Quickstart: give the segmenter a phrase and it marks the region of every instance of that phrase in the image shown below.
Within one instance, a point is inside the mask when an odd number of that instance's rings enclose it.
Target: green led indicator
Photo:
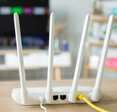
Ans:
[[[89,52],[88,55],[89,58],[91,56],[91,52]]]
[[[23,8],[21,7],[12,7],[11,12],[12,14],[17,13],[20,15],[23,13]]]

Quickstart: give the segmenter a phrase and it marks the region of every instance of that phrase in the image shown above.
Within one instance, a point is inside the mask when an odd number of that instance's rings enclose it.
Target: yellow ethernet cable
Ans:
[[[100,112],[110,112],[103,109],[98,107],[93,104],[87,99],[85,95],[79,94],[77,94],[76,98],[80,100],[84,100],[87,104],[96,110]]]

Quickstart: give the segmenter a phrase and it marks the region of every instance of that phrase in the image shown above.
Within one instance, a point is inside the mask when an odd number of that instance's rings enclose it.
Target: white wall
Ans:
[[[72,78],[74,73],[75,66],[78,52],[80,40],[83,26],[84,22],[84,17],[85,19],[86,14],[90,13],[91,4],[90,0],[50,0],[50,7],[51,7],[50,11],[55,13],[56,17],[56,21],[59,22],[67,22],[68,24],[68,32],[64,32],[64,30],[60,37],[60,42],[63,39],[67,39],[69,43],[69,50],[72,52],[73,66],[69,69],[70,68],[62,69],[62,76],[67,78],[67,77]],[[83,73],[83,68],[82,70],[82,75]]]

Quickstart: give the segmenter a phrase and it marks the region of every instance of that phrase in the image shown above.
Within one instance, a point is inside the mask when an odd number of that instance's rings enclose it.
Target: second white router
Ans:
[[[111,35],[114,17],[113,15],[110,16],[108,24],[107,31],[106,35],[102,52],[101,59],[98,72],[96,81],[94,89],[93,87],[83,86],[77,86],[80,75],[81,68],[85,46],[87,34],[88,32],[88,28],[90,20],[90,15],[88,15],[86,16],[84,26],[82,35],[81,40],[81,42],[79,50],[78,57],[75,70],[74,76],[73,83],[71,87],[52,87],[53,75],[53,64],[54,40],[54,32],[55,20],[55,16],[53,12],[51,15],[50,20],[50,24],[49,43],[49,51],[48,64],[47,83],[47,87],[43,87],[27,88],[26,86],[25,71],[24,66],[22,49],[21,40],[20,27],[19,22],[19,18],[17,13],[15,13],[14,16],[14,20],[16,37],[17,49],[19,62],[19,66],[20,78],[21,88],[19,88],[13,89],[12,93],[12,97],[18,104],[25,105],[39,105],[40,103],[39,98],[43,96],[44,100],[43,104],[57,104],[76,103],[85,103],[85,102],[80,100],[76,100],[76,95],[78,94],[82,94],[86,96],[89,101],[94,102],[99,101],[99,100],[101,97],[101,89],[100,91],[101,82],[103,74],[105,62],[107,54],[109,43]]]

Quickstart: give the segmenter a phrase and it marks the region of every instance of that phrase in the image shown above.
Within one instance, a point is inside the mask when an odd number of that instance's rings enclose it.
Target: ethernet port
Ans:
[[[60,99],[63,100],[67,99],[66,98],[66,95],[60,95]]]
[[[54,95],[53,98],[53,100],[57,100],[58,99],[58,95]]]

